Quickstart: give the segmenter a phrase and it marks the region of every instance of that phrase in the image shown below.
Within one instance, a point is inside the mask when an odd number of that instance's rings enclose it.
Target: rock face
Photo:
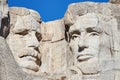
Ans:
[[[120,4],[104,3],[85,2],[81,3],[74,3],[69,6],[63,18],[59,20],[44,22],[41,19],[40,15],[36,11],[29,9],[21,7],[12,7],[8,10],[7,4],[6,0],[0,2],[0,14],[1,20],[0,35],[5,38],[0,37],[0,80],[120,80],[120,40],[119,36],[120,30]],[[8,31],[10,26],[10,32]]]
[[[35,11],[24,8],[22,8],[12,7],[10,10],[10,17],[11,15],[10,22],[11,20],[10,25],[11,25],[10,28],[10,32],[6,40],[7,40],[8,45],[9,43],[10,49],[11,49],[15,59],[18,63],[20,67],[22,67],[25,72],[31,73],[31,71],[37,72],[38,71],[39,71],[40,64],[41,60],[40,59],[41,55],[38,49],[39,45],[39,41],[41,40],[40,24],[41,22],[39,14],[36,12]]]
[[[40,71],[43,73],[52,74],[59,73],[65,70],[70,64],[69,64],[71,60],[68,61],[67,58],[71,56],[69,53],[68,49],[68,45],[65,39],[65,29],[64,20],[62,19],[60,20],[52,21],[44,23],[41,24],[42,42],[41,40],[41,43],[40,48],[39,48],[42,55],[42,61],[41,59],[42,64],[40,68]]]
[[[119,71],[116,72],[116,69],[119,70],[119,64],[120,59],[118,57],[120,56],[119,53],[120,53],[119,50],[119,27],[119,19],[118,17],[120,16],[119,14],[120,6],[118,5],[107,3],[95,3],[87,2],[85,3],[81,3],[71,4],[68,9],[65,15],[65,24],[69,29],[68,28],[69,38],[69,43],[71,50],[74,55],[74,66],[75,66],[81,71],[80,76],[82,72],[82,79],[88,79],[93,80],[91,79],[100,80],[105,80],[103,79],[110,80],[118,80],[119,78]],[[106,76],[108,75],[111,75],[111,77]]]

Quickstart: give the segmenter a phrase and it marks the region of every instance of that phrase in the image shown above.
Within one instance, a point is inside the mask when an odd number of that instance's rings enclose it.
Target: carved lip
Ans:
[[[91,54],[81,54],[77,56],[77,60],[80,62],[87,61],[92,58],[93,58],[93,55]]]
[[[30,56],[23,56],[20,58],[28,59],[26,60],[36,61],[38,59],[36,57]]]
[[[38,56],[39,52],[38,54],[32,53],[28,53],[26,54],[20,55],[19,58],[26,58],[24,59],[35,61],[40,59],[39,54]]]

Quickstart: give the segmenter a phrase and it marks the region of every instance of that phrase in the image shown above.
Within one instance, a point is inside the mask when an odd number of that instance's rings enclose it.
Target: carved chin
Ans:
[[[37,72],[39,70],[39,66],[36,62],[36,59],[32,57],[22,57],[24,58],[19,58],[17,61],[20,67],[23,67],[21,68],[31,70]]]
[[[90,59],[86,61],[81,62],[77,62],[77,67],[81,68],[80,69],[83,73],[83,74],[87,75],[92,74],[98,74],[100,70],[99,68],[100,66],[98,60],[98,58],[94,58]]]

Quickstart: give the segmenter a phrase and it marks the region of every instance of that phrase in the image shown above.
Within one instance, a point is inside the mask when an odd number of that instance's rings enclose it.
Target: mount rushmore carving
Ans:
[[[63,18],[55,21],[43,22],[41,17],[40,17],[39,13],[33,10],[21,7],[12,7],[8,9],[6,0],[3,0],[0,5],[2,6],[0,10],[1,21],[0,34],[1,35],[0,42],[1,46],[0,47],[0,80],[119,80],[120,78],[120,41],[119,37],[120,29],[120,4],[105,3],[83,2],[70,4]]]

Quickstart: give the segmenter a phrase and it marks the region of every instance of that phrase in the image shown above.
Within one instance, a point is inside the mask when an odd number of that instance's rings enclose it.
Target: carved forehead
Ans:
[[[73,23],[75,24],[70,27],[70,31],[78,30],[82,30],[88,28],[92,27],[90,28],[95,27],[98,25],[98,21],[99,21],[97,16],[93,13],[88,13],[88,14],[78,17],[75,23]]]
[[[11,29],[15,32],[17,32],[27,30],[32,30],[37,31],[37,29],[39,33],[40,32],[39,28],[40,30],[40,25],[35,19],[30,16],[32,15],[28,15],[26,16],[17,16],[17,20],[15,24],[13,29]]]
[[[100,14],[90,13],[88,13],[82,16],[79,16],[75,22],[72,26],[70,26],[69,32],[71,32],[77,30],[81,31],[86,29],[89,28],[93,28],[95,30],[100,30],[105,32],[109,34],[111,30],[109,30],[113,28],[117,29],[117,22],[115,18],[111,16],[108,16]]]
[[[11,25],[11,31],[15,32],[13,33],[20,32],[21,32],[25,30],[33,30],[39,32],[40,32],[40,22],[41,24],[40,16],[37,12],[29,9],[16,7],[12,7],[10,10],[10,15],[12,16],[11,19],[11,23],[12,27]]]

